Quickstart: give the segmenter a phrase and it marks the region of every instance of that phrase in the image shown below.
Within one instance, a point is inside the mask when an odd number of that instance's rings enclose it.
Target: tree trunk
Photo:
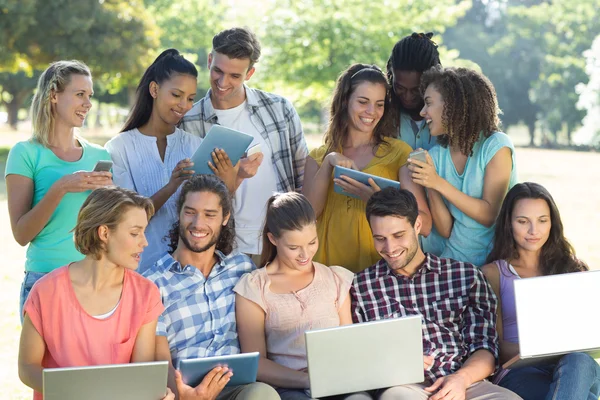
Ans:
[[[528,121],[527,125],[530,138],[530,144],[528,144],[532,147],[535,147],[535,120],[531,120],[533,121]]]
[[[11,102],[4,102],[7,110],[8,118],[8,123],[10,127],[14,130],[18,130],[18,113],[22,106],[27,95],[30,92],[28,91],[20,91],[16,93],[9,93],[13,96]]]

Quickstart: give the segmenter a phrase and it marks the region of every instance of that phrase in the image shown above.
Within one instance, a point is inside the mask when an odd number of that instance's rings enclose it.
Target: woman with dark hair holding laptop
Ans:
[[[142,255],[139,271],[140,273],[153,265],[168,249],[168,245],[164,238],[171,227],[178,217],[176,209],[176,196],[182,183],[194,174],[189,168],[193,165],[190,159],[203,140],[176,127],[182,117],[192,108],[197,86],[197,68],[174,49],[169,49],[162,52],[144,74],[138,86],[134,105],[122,131],[105,145],[113,161],[113,181],[119,186],[134,190],[152,200],[156,213],[148,225],[147,234],[149,245]],[[237,179],[237,167],[232,166],[227,154],[221,150],[216,150],[213,154],[213,163],[209,164],[214,173],[226,183],[230,191],[235,191]]]
[[[115,187],[94,190],[84,203],[78,215],[74,235],[76,248],[85,258],[56,269],[39,280],[33,288],[24,307],[24,321],[21,335],[18,362],[19,377],[24,384],[34,389],[34,399],[41,400],[43,387],[42,372],[44,368],[71,367],[155,361],[155,332],[158,318],[164,309],[158,288],[151,282],[134,272],[138,266],[141,252],[148,243],[145,238],[144,231],[153,212],[153,206],[150,200],[129,190]]]
[[[240,344],[242,352],[260,352],[260,358],[257,379],[275,387],[283,400],[295,400],[310,399],[304,332],[308,330],[335,327],[352,323],[349,291],[354,275],[346,269],[338,266],[325,266],[312,260],[319,246],[314,211],[305,196],[292,192],[272,196],[267,205],[266,221],[263,231],[263,245],[260,268],[243,276],[234,288],[236,295],[236,319]],[[368,394],[359,393],[346,396],[355,400],[371,398]]]
[[[341,265],[357,273],[381,259],[374,246],[369,225],[365,215],[366,202],[379,187],[372,180],[368,186],[348,177],[334,180],[336,184],[358,198],[353,198],[334,192],[333,170],[335,166],[346,167],[399,182],[403,188],[412,192],[416,197],[423,222],[422,235],[428,235],[432,224],[424,189],[412,181],[406,162],[412,149],[405,142],[390,137],[397,134],[394,130],[389,100],[389,87],[385,74],[376,65],[354,64],[342,73],[338,79],[332,100],[329,125],[324,135],[324,145],[312,151],[306,161],[303,194],[308,198],[318,218],[317,225],[320,247],[315,256],[315,260],[326,265]]]
[[[519,354],[519,349],[514,291],[514,281],[518,279],[584,271],[588,269],[585,263],[576,258],[574,250],[564,236],[563,227],[558,209],[550,193],[539,184],[528,182],[517,184],[508,192],[501,208],[496,224],[493,249],[487,259],[489,263],[482,268],[498,299],[497,328],[499,339],[500,364],[504,363]],[[494,382],[514,392],[526,400],[535,399],[597,399],[600,395],[600,368],[594,359],[584,353],[572,353],[564,356],[555,364],[548,364],[500,371],[495,377]]]

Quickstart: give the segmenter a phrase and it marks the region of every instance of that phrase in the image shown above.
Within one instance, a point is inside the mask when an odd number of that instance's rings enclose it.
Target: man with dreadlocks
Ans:
[[[428,126],[419,114],[424,105],[420,90],[420,82],[422,73],[435,65],[441,65],[437,46],[431,39],[434,33],[412,33],[396,43],[387,64],[387,72],[388,80],[393,89],[391,95],[393,109],[396,114],[394,120],[398,127],[398,137],[408,144],[414,149],[421,148],[428,150],[437,143],[436,139],[431,137]]]

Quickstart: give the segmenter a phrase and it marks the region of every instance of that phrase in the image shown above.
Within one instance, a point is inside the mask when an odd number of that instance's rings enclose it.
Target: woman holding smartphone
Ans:
[[[381,259],[374,246],[369,225],[365,215],[366,202],[379,188],[371,178],[369,186],[345,176],[333,181],[332,177],[335,166],[350,168],[400,182],[401,186],[415,194],[423,222],[422,234],[427,236],[431,227],[431,218],[423,188],[413,182],[406,164],[411,148],[405,142],[390,137],[394,133],[389,106],[389,86],[385,75],[376,65],[354,64],[341,74],[337,82],[332,101],[329,126],[324,136],[325,145],[313,150],[307,158],[303,193],[312,204],[318,219],[318,233],[321,246],[315,256],[315,260],[326,265],[341,265],[357,273]],[[357,197],[353,198],[334,192],[334,183]]]
[[[575,256],[575,251],[564,236],[563,227],[558,208],[549,192],[541,185],[529,182],[516,184],[507,194],[498,217],[492,250],[485,265],[482,270],[498,298],[497,327],[499,339],[499,360],[502,364],[519,354],[518,330],[514,294],[514,281],[518,279],[568,273],[574,273],[588,270],[587,265]],[[495,383],[514,392],[526,400],[545,399],[598,399],[600,395],[600,367],[594,359],[585,353],[571,353],[561,357],[558,362],[501,371],[494,376]]]
[[[134,272],[138,265],[143,248],[147,246],[144,231],[153,212],[152,202],[132,191],[116,187],[97,189],[90,194],[79,211],[74,232],[75,247],[86,256],[83,260],[72,262],[46,275],[34,286],[24,307],[24,322],[21,334],[18,365],[20,380],[34,390],[34,400],[42,399],[43,382],[42,377],[43,368],[54,368],[155,361],[155,339],[157,320],[164,309],[158,288],[150,281]]]
[[[31,114],[33,130],[31,138],[12,147],[8,156],[5,173],[10,221],[14,238],[22,246],[29,245],[26,253],[25,274],[20,296],[20,311],[34,283],[44,275],[69,262],[81,260],[84,256],[78,252],[73,242],[73,229],[76,223],[76,213],[88,196],[91,190],[112,184],[111,173],[107,171],[93,172],[98,161],[111,159],[102,147],[90,143],[77,134],[76,129],[82,127],[92,104],[93,85],[90,69],[80,61],[58,61],[50,65],[40,76],[31,107]]]
[[[168,249],[167,243],[164,239],[173,225],[178,219],[176,203],[176,196],[182,183],[192,176],[194,172],[189,169],[193,164],[190,159],[202,141],[200,137],[185,132],[177,127],[182,117],[192,108],[197,86],[197,68],[174,49],[169,49],[161,53],[143,75],[137,89],[135,103],[121,133],[104,145],[112,157],[115,184],[134,190],[152,200],[156,213],[150,221],[147,231],[149,245],[143,254],[139,269],[140,273],[152,266]],[[224,181],[232,193],[241,181],[236,180],[238,167],[232,165],[226,153],[217,149],[213,154],[213,162],[209,164],[214,173]]]
[[[429,127],[430,134],[436,137],[439,145],[431,148],[426,156],[427,162],[409,158],[412,180],[427,189],[429,205],[435,228],[429,236],[423,239],[423,249],[436,255],[482,266],[491,248],[494,232],[494,225],[505,194],[517,181],[514,147],[509,137],[499,130],[498,106],[495,90],[490,81],[480,73],[464,68],[440,68],[429,69],[422,76],[421,83],[425,104],[421,113]]]

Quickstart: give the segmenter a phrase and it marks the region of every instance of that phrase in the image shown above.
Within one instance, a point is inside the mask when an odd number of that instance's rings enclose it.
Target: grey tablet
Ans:
[[[219,125],[213,125],[210,129],[198,148],[193,155],[191,159],[194,164],[192,168],[196,174],[214,174],[208,165],[208,161],[212,162],[212,153],[216,148],[221,148],[226,152],[230,159],[232,164],[235,165],[245,153],[254,138],[250,135]]]
[[[233,376],[226,386],[237,386],[256,382],[258,368],[259,356],[257,351],[252,353],[245,353],[233,355],[181,360],[178,367],[182,374],[183,381],[187,384],[193,387],[197,386],[202,380],[207,373],[217,366],[226,366],[233,371]]]
[[[368,178],[372,178],[379,187],[383,189],[387,187],[391,187],[400,188],[400,182],[384,178],[374,175],[351,169],[339,166],[334,166],[334,178],[340,178],[341,175],[345,175],[366,185],[369,186]],[[335,192],[351,197],[356,198],[359,198],[353,194],[349,193],[345,191],[339,186],[335,184],[334,189]]]
[[[45,400],[97,400],[116,399],[139,400],[158,400],[163,399],[166,393],[168,369],[168,361],[155,362],[123,364],[64,368],[47,368],[43,370],[43,394]]]

